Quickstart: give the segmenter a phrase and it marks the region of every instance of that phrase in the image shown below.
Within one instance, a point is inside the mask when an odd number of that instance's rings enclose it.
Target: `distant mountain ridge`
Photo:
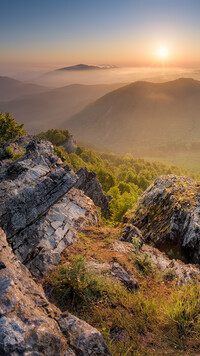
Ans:
[[[115,66],[106,65],[108,66],[102,65],[104,66],[93,65],[79,64],[77,65],[69,66],[57,69],[56,71],[80,71],[84,70],[82,71],[89,70],[94,70],[109,69],[114,67]]]
[[[195,141],[199,141],[200,133],[200,82],[192,79],[181,78],[173,81],[162,83],[140,82],[135,82],[131,84],[115,90],[107,94],[88,106],[69,120],[62,126],[71,130],[77,139],[91,143],[120,153],[131,152],[136,152],[142,147],[146,146],[147,150],[152,146],[173,142],[182,141],[190,142]]]
[[[40,85],[29,83],[24,83],[18,80],[3,76],[0,76],[0,102],[4,101],[8,101],[24,95],[32,94],[41,93],[48,90],[49,89],[45,87]]]
[[[2,100],[0,95],[0,111],[10,111],[17,121],[25,124],[25,128],[31,133],[38,133],[49,129],[50,128],[59,128],[65,120],[81,110],[87,105],[107,93],[122,86],[122,84],[100,85],[84,85],[75,84],[67,86],[50,90],[46,88],[46,92],[36,92],[32,94],[19,96],[7,101]],[[24,84],[26,89],[28,87]]]

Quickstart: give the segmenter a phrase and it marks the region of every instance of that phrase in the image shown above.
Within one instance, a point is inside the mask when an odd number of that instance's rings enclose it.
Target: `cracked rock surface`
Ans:
[[[109,209],[109,203],[112,198],[110,195],[104,194],[102,190],[98,180],[96,178],[96,173],[94,172],[88,172],[87,168],[85,167],[80,169],[77,173],[77,174],[79,178],[76,184],[76,188],[83,190],[86,195],[92,199],[95,205],[101,208],[101,211],[102,217],[106,217]]]
[[[84,226],[98,223],[98,213],[94,204],[82,191],[75,188],[74,187],[80,178],[67,166],[61,167],[60,159],[53,153],[53,147],[48,141],[31,138],[26,147],[26,154],[20,159],[10,164],[1,167],[0,176],[0,225],[5,232],[8,240],[11,245],[14,252],[36,277],[41,277],[49,271],[53,266],[58,264],[61,252],[68,246],[77,241],[77,232]]]
[[[43,289],[41,285],[36,284],[28,270],[13,253],[7,242],[5,234],[0,229],[0,355],[5,356],[40,356],[44,355],[53,356],[71,356],[80,355],[84,356],[93,355],[111,355],[101,335],[97,330],[69,313],[63,313],[46,299]]]
[[[136,208],[131,218],[131,223],[140,229],[144,237],[146,242],[150,242],[155,246],[168,253],[171,258],[178,258],[188,262],[200,264],[200,187],[193,179],[171,175],[158,178],[143,194],[139,200]]]

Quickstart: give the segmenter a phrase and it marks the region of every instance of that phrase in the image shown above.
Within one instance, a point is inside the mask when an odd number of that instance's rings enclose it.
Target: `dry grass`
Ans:
[[[133,252],[128,251],[129,244],[125,243],[126,251],[116,251],[113,247],[113,242],[118,239],[120,230],[108,227],[88,227],[80,234],[78,243],[71,246],[63,253],[61,264],[67,266],[76,262],[77,255],[84,256],[84,262],[112,263],[117,262],[130,274],[134,274],[139,283],[139,290],[134,293],[129,292],[118,282],[114,281],[111,277],[91,272],[81,272],[75,276],[76,282],[82,279],[81,273],[87,273],[88,283],[85,288],[89,294],[89,303],[81,302],[78,308],[72,308],[69,299],[60,305],[58,295],[53,292],[52,299],[63,309],[68,309],[95,327],[100,330],[109,346],[113,356],[159,356],[163,355],[192,356],[200,355],[200,332],[198,314],[200,310],[199,287],[194,284],[178,289],[174,281],[163,280],[158,271],[152,269],[150,273],[138,268],[137,259],[133,258]],[[47,278],[45,285],[53,285],[54,292],[58,286],[56,282],[59,278],[59,288],[63,291],[63,280],[58,269],[54,274]],[[75,293],[79,293],[79,284]],[[184,295],[185,303],[181,304]],[[69,282],[74,285],[74,279]],[[93,293],[96,292],[96,298]]]

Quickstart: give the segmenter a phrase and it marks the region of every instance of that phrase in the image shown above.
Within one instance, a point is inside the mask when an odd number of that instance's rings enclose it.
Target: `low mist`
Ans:
[[[34,77],[31,82],[42,85],[52,87],[59,87],[76,83],[78,84],[91,85],[96,84],[129,83],[140,80],[146,80],[154,82],[162,82],[175,79],[182,77],[188,77],[200,80],[200,72],[198,69],[178,68],[156,68],[126,67],[122,68],[101,69],[95,70],[69,71],[71,70],[64,71],[60,71],[54,70]],[[24,76],[20,79],[24,81]],[[18,75],[18,80],[20,77]]]

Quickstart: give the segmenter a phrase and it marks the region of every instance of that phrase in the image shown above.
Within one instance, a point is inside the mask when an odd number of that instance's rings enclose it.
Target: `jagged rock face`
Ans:
[[[77,231],[84,226],[98,223],[98,213],[92,201],[79,190],[73,188],[77,182],[79,178],[68,166],[60,167],[61,163],[59,158],[53,153],[53,147],[49,142],[42,140],[30,139],[26,147],[26,154],[20,159],[7,166],[1,168],[0,177],[0,225],[7,234],[7,238],[13,249],[20,259],[31,271],[36,277],[41,277],[54,265],[58,264],[61,252],[68,246],[77,240]]]
[[[200,263],[200,187],[193,179],[169,175],[158,178],[144,193],[140,199],[131,219],[131,223],[135,225],[141,230],[144,237],[147,242],[151,242],[156,246],[165,251],[172,257],[185,258],[187,262]]]
[[[68,193],[49,209],[49,211],[32,224],[29,225],[17,234],[8,239],[12,246],[13,250],[18,256],[23,263],[27,266],[34,276],[41,277],[54,266],[58,264],[59,262],[61,252],[67,247],[76,242],[78,238],[77,234],[84,226],[98,223],[98,214],[94,206],[93,202],[80,191],[74,188],[72,188]]]
[[[86,195],[92,199],[95,205],[101,208],[101,213],[104,218],[107,214],[109,209],[109,203],[112,198],[112,197],[103,193],[100,185],[98,179],[97,181],[95,172],[88,172],[87,168],[85,167],[80,169],[77,173],[79,179],[76,184],[76,188],[83,190]]]
[[[97,330],[86,323],[68,313],[61,313],[60,310],[48,302],[41,286],[35,283],[31,277],[30,273],[14,254],[8,244],[4,233],[0,229],[0,355],[5,356],[33,356],[38,355],[59,356],[71,356],[80,355],[84,356],[111,355],[103,340],[101,335]]]

